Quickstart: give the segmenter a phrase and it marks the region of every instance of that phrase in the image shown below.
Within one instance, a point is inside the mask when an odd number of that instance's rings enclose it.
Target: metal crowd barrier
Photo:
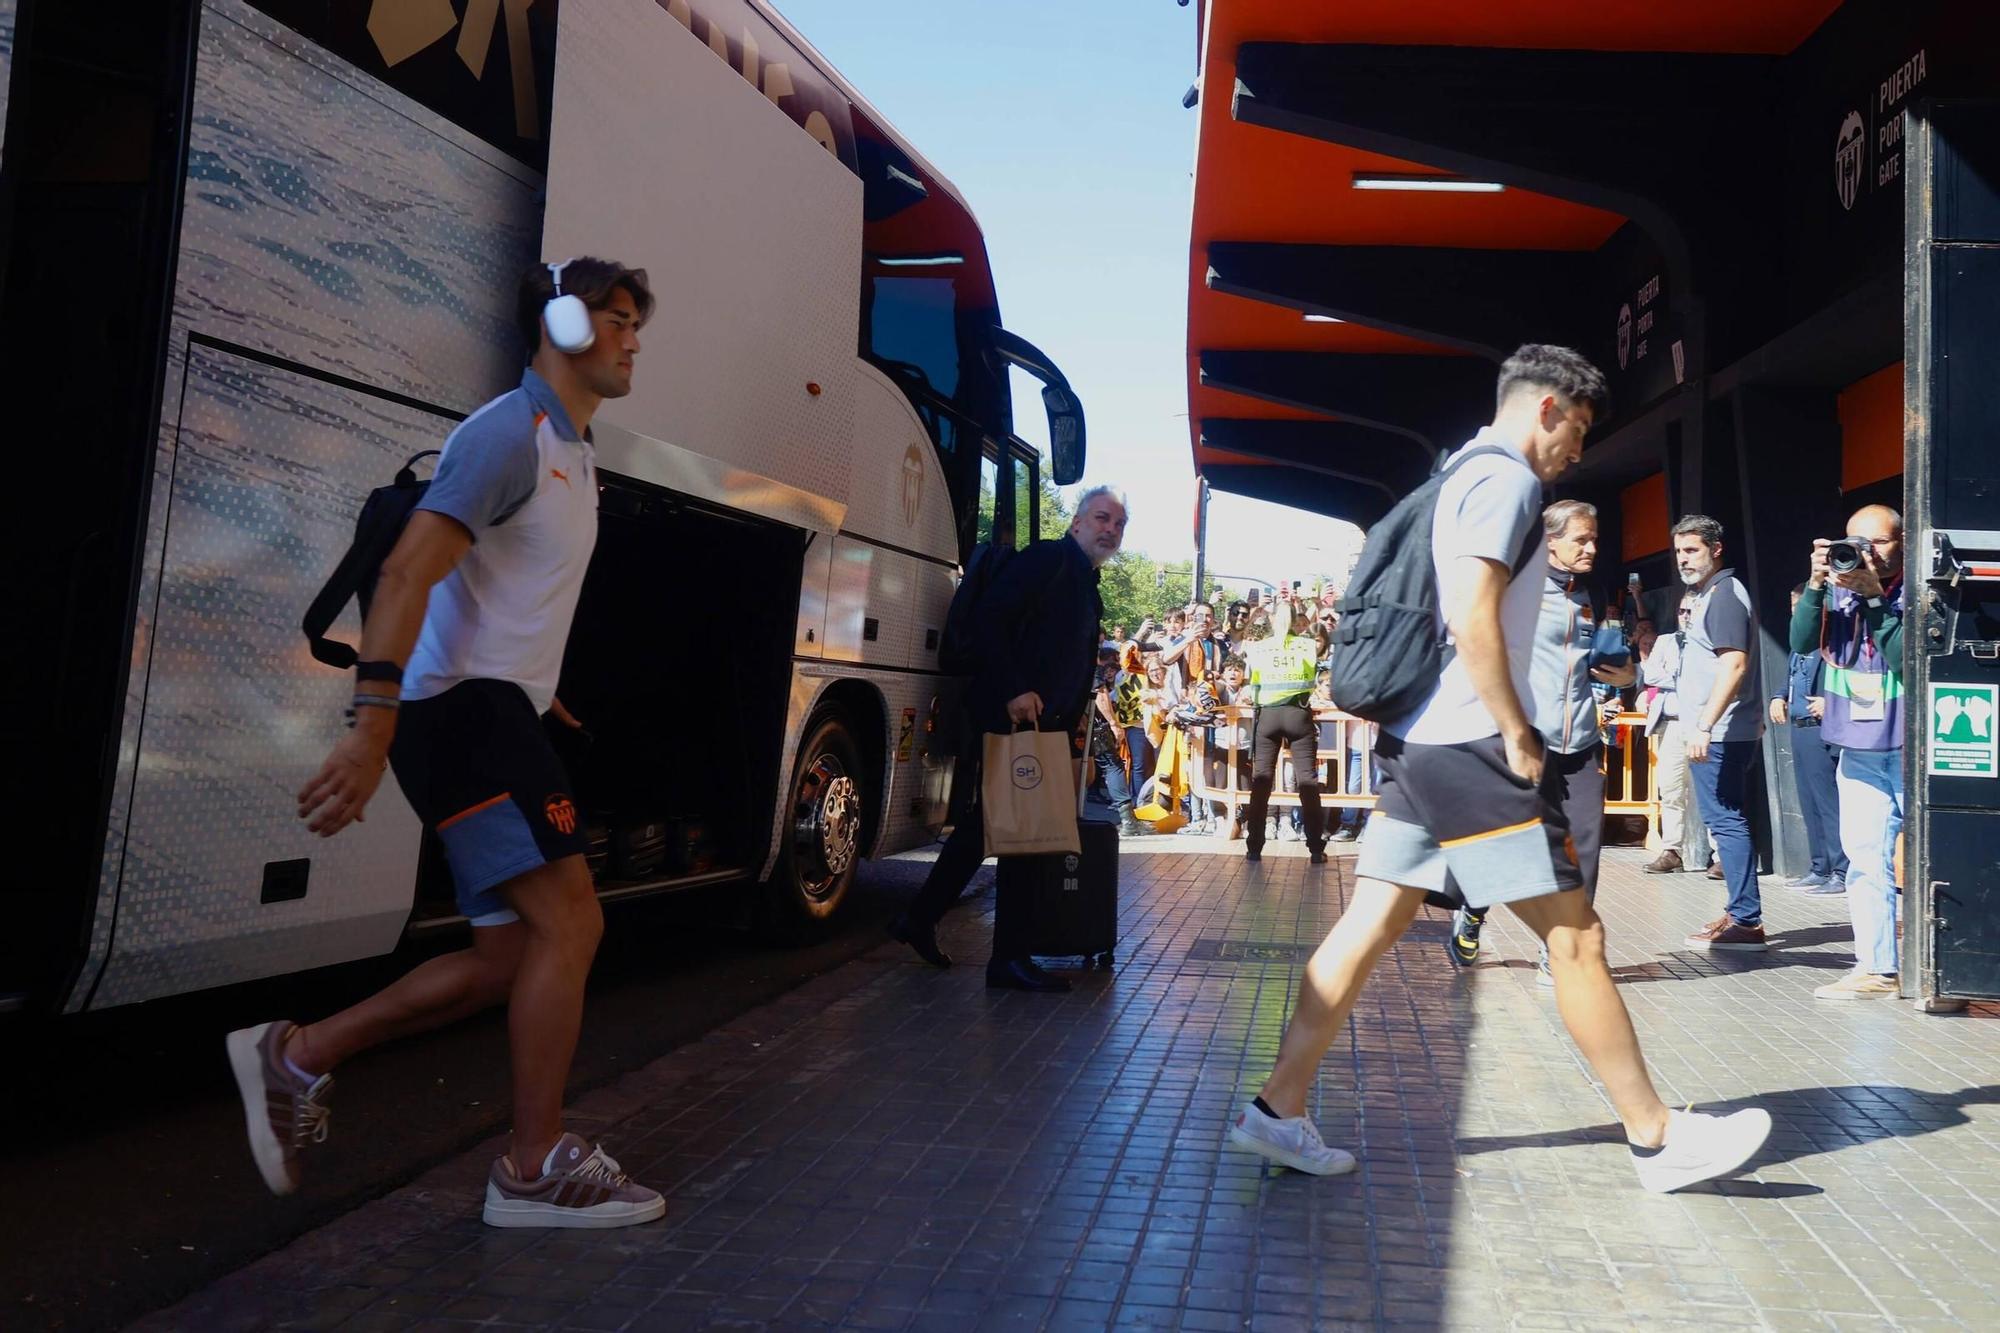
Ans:
[[[1614,718],[1612,745],[1604,750],[1606,815],[1643,815],[1647,820],[1647,847],[1658,846],[1660,807],[1654,788],[1656,741],[1644,736],[1645,715],[1628,711]],[[1320,801],[1323,809],[1370,808],[1375,804],[1373,759],[1363,758],[1355,788],[1348,787],[1350,754],[1372,755],[1371,726],[1365,721],[1330,707],[1314,709],[1315,721],[1334,724],[1334,746],[1320,749],[1321,786]],[[1239,731],[1250,727],[1255,711],[1244,704],[1217,709],[1218,730],[1227,730],[1231,737],[1218,783],[1209,781],[1208,729],[1190,729],[1191,793],[1196,800],[1221,803],[1232,821],[1239,807],[1248,805],[1248,751],[1234,743]],[[1278,772],[1269,804],[1274,808],[1298,807],[1300,800],[1289,754],[1281,751]]]
[[[1656,771],[1657,740],[1645,735],[1645,714],[1636,712],[1621,712],[1613,721],[1613,748],[1606,750],[1605,797],[1605,814],[1639,814],[1647,818],[1646,848],[1657,849],[1659,841],[1660,809],[1653,776]]]

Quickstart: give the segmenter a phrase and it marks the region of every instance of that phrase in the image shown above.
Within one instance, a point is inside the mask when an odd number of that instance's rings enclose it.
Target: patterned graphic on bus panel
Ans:
[[[519,363],[510,310],[514,276],[534,258],[540,210],[532,173],[416,103],[358,73],[237,0],[207,0],[202,13],[175,311],[126,705],[95,917],[82,978],[65,1007],[104,1007],[380,951],[392,945],[409,906],[417,843],[391,782],[366,824],[301,850],[290,797],[334,736],[350,681],[305,657],[297,616],[347,541],[358,502],[412,452],[438,444],[451,420],[235,358],[189,337],[216,339],[463,413],[514,383]],[[311,857],[305,898],[260,904],[260,870],[266,860]]]

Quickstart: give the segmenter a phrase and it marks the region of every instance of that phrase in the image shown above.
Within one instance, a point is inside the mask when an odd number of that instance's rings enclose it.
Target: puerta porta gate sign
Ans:
[[[1931,683],[1927,715],[1929,728],[1927,773],[1934,776],[1993,778],[2000,774],[2000,686],[1988,684]]]

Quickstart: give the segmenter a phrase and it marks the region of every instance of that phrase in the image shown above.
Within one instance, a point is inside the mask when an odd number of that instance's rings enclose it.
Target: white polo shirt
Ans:
[[[419,508],[455,518],[473,535],[473,546],[430,594],[423,629],[404,674],[403,699],[433,698],[466,679],[501,679],[521,686],[538,712],[546,711],[557,689],[566,642],[597,534],[598,500],[592,446],[572,429],[566,411],[546,381],[529,369],[520,387],[485,404],[458,426],[444,443],[436,474]]]

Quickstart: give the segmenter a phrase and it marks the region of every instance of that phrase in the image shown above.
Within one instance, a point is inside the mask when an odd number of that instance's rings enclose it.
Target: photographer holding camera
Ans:
[[[1796,606],[1789,631],[1793,653],[1815,653],[1821,658],[1824,741],[1840,750],[1836,775],[1841,846],[1848,860],[1847,899],[1855,936],[1856,970],[1849,976],[1814,990],[1815,998],[1844,1001],[1895,996],[1898,992],[1897,912],[1893,864],[1896,841],[1904,823],[1902,637],[1903,595],[1903,522],[1894,508],[1870,504],[1849,518],[1846,538],[1813,542],[1809,581]]]

